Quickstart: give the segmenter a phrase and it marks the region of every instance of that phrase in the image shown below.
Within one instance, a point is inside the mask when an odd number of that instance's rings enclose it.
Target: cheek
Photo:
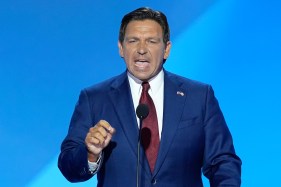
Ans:
[[[153,53],[155,55],[153,55],[155,60],[157,64],[162,62],[164,57],[165,57],[164,54],[165,56],[165,51],[163,50],[158,50]]]
[[[126,55],[125,53],[123,58],[127,67],[131,67],[134,66],[134,63],[131,57],[127,52]]]
[[[126,49],[124,51],[123,49],[123,54],[126,59],[128,59],[132,57],[133,52],[130,48],[130,50]]]

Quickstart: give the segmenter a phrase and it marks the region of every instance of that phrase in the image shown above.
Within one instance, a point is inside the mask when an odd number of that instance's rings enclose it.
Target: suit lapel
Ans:
[[[128,74],[124,73],[112,83],[112,90],[109,94],[118,118],[120,122],[122,130],[123,130],[129,144],[132,150],[136,156],[135,158],[137,159],[137,154],[138,136],[139,130],[135,113],[129,84],[128,80],[127,75]],[[146,159],[143,158],[145,158],[145,154],[142,148],[141,148],[140,152],[140,156],[141,160],[140,161],[146,172],[146,174],[150,175],[150,171],[148,163]]]
[[[122,73],[120,77],[115,80],[112,85],[112,92],[109,94],[118,118],[120,122],[122,130],[123,130],[129,143],[130,143],[131,147],[135,154],[136,152],[137,154],[136,144],[137,146],[137,138],[138,130],[137,123],[134,111],[134,108],[132,100],[130,88],[127,77],[126,73]]]
[[[179,124],[183,109],[186,98],[186,91],[185,89],[181,87],[181,83],[174,78],[171,74],[165,71],[164,82],[164,97],[163,124],[161,138],[160,146],[157,160],[154,173],[153,175],[156,175],[164,161],[170,146],[173,141],[174,136],[175,136],[178,124]]]

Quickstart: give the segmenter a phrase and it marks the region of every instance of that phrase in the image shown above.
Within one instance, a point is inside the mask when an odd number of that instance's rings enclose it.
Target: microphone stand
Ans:
[[[140,168],[140,152],[141,136],[141,130],[143,118],[140,118],[139,121],[139,131],[138,140],[137,155],[137,185],[135,186],[139,187],[140,185],[140,178],[139,180],[140,174],[140,170],[139,172]]]
[[[149,112],[149,109],[147,105],[145,104],[139,104],[139,105],[136,110],[137,117],[139,118],[139,133],[138,138],[137,155],[137,173],[136,171],[137,176],[136,176],[137,178],[136,183],[137,181],[136,186],[139,187],[140,185],[140,158],[141,136],[141,132],[143,120],[144,119],[148,116]]]

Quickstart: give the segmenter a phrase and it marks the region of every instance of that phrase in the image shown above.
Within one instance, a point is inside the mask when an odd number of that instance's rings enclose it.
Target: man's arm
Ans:
[[[236,154],[234,149],[232,137],[228,128],[213,91],[210,86],[208,92],[206,99],[206,103],[205,124],[204,128],[205,132],[205,148],[204,161],[203,172],[205,176],[209,179],[211,187],[240,187],[241,183],[241,160]]]
[[[91,170],[91,163],[88,162],[96,162],[101,154],[102,150],[107,146],[111,139],[111,138],[115,131],[106,121],[102,120],[97,123],[93,128],[92,126],[93,120],[91,116],[91,112],[90,108],[89,101],[86,91],[82,91],[80,95],[79,99],[77,103],[72,117],[67,136],[63,142],[61,146],[61,152],[59,156],[58,162],[58,166],[65,178],[71,182],[78,182],[85,181],[89,179],[96,173]],[[97,163],[100,164],[101,162]]]

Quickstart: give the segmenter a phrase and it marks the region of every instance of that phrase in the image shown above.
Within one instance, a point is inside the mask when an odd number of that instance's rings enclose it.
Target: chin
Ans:
[[[140,80],[145,81],[149,79],[149,77],[145,75],[142,75],[138,74],[134,76]]]

